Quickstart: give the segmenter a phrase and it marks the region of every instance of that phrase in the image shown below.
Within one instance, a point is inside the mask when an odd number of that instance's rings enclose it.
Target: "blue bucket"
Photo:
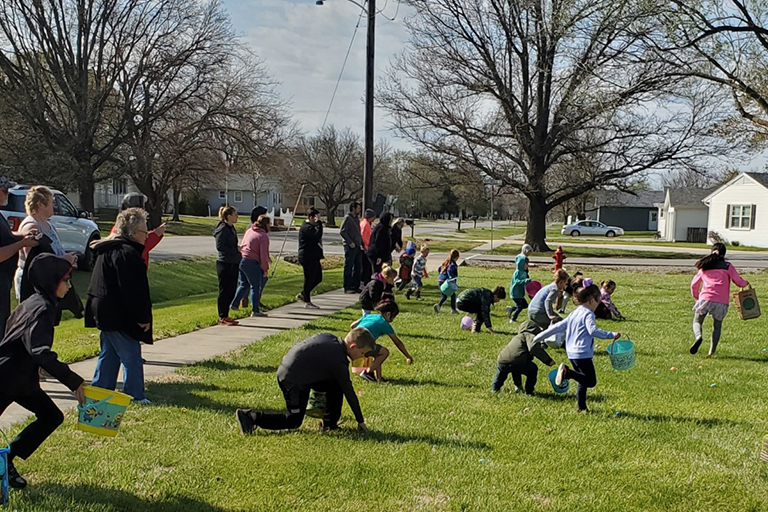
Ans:
[[[635,354],[634,343],[629,340],[618,340],[608,345],[607,350],[609,354],[613,369],[621,371],[622,370],[628,370],[634,367],[635,363]]]
[[[457,282],[457,278],[453,278],[445,281],[440,287],[441,293],[447,296],[450,296],[457,291],[458,287]]]
[[[556,382],[556,378],[558,369],[553,369],[548,373],[548,377],[554,392],[560,394],[565,393],[569,390],[570,384],[570,380],[564,380],[561,385],[562,386],[557,386]]]
[[[0,505],[4,506],[9,503],[9,492],[8,488],[9,484],[8,467],[8,457],[10,452],[10,448],[4,433],[2,433],[2,436],[5,441],[6,447],[0,447]]]

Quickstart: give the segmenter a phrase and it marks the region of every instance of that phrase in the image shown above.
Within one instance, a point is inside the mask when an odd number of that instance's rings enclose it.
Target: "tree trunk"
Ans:
[[[173,187],[173,214],[172,221],[179,222],[180,220],[179,215],[180,211],[179,204],[180,206],[181,187]]]
[[[326,217],[326,225],[329,227],[336,227],[335,213],[338,207],[338,204],[332,205],[329,203],[325,203],[327,212]]]
[[[95,182],[90,162],[83,162],[79,164],[80,166],[80,175],[77,180],[77,184],[79,189],[79,194],[80,208],[88,212],[94,213],[94,204]]]
[[[529,201],[526,237],[525,242],[532,246],[534,252],[547,252],[551,250],[546,243],[546,219],[547,209],[546,200],[543,194],[532,194],[527,196]]]

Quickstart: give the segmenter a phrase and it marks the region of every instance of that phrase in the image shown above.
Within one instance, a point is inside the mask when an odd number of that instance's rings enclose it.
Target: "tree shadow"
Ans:
[[[385,376],[384,384],[387,384],[399,386],[432,386],[456,388],[465,388],[470,389],[476,386],[454,384],[427,379],[422,379],[418,380],[409,378],[390,378]]]
[[[661,423],[665,422],[684,423],[694,423],[705,427],[732,426],[746,427],[750,425],[747,423],[743,423],[725,419],[715,418],[699,418],[683,416],[662,414],[645,414],[622,411],[616,418],[628,418],[645,421],[651,421]]]
[[[756,357],[736,355],[724,355],[716,354],[713,359],[735,360],[755,362],[762,363],[768,362],[768,356],[762,357]]]
[[[365,434],[360,433],[354,429],[348,429],[342,428],[334,433],[334,435],[353,438],[360,441],[378,443],[397,443],[401,444],[419,442],[434,445],[483,450],[490,450],[492,446],[482,441],[459,439],[453,439],[433,436],[426,434],[412,434],[372,430]]]
[[[129,510],[133,512],[238,512],[230,508],[220,508],[193,498],[177,495],[153,497],[151,501],[146,500],[126,491],[93,485],[78,484],[74,485],[66,485],[54,483],[42,483],[29,488],[18,499],[37,505],[46,510],[57,510],[62,511],[69,510],[78,505],[85,510]]]
[[[571,389],[568,393],[554,394],[537,392],[534,398],[539,398],[556,402],[571,401],[576,401],[575,393],[571,392],[575,390],[575,386],[573,383]],[[592,402],[601,403],[606,400],[606,396],[598,393],[592,394],[587,394],[587,403]]]
[[[210,398],[200,393],[223,391],[229,396],[235,396],[240,393],[244,394],[253,391],[249,388],[240,388],[224,387],[198,382],[157,382],[149,381],[147,385],[147,393],[153,402],[152,406],[164,406],[185,407],[191,409],[198,409],[203,408],[228,414],[234,413],[235,409],[244,405],[236,402],[222,402]]]
[[[233,370],[242,370],[263,373],[273,373],[277,371],[278,367],[276,366],[260,366],[248,364],[240,364],[219,359],[211,359],[195,363],[191,366],[214,370],[220,370],[224,371]]]

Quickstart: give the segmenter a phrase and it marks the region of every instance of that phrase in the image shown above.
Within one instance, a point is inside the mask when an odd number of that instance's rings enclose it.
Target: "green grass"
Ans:
[[[623,249],[617,249],[594,247],[577,247],[569,246],[563,248],[567,257],[590,258],[653,258],[676,259],[698,259],[702,256],[699,254],[674,252],[668,251],[635,251]],[[521,245],[513,244],[505,244],[486,254],[509,255],[515,255],[520,253]],[[547,252],[531,253],[532,256],[551,256],[555,251]],[[555,247],[554,243],[551,247]]]
[[[429,247],[432,253],[449,253],[452,249],[456,249],[462,252],[467,252],[483,244],[482,242],[459,240],[452,240],[432,239],[429,237],[422,238],[418,237],[414,238],[408,237],[404,237],[404,240],[416,242],[417,248],[426,243]]]
[[[511,227],[507,221],[500,221],[498,225],[494,225],[493,236],[493,240],[499,240],[508,236],[523,235],[526,231],[525,222],[516,222]],[[490,227],[470,228],[465,227],[473,224],[465,221],[463,227],[463,236],[474,239],[481,240],[490,240],[491,236],[491,232]]]
[[[619,237],[611,239],[604,237],[569,237],[559,236],[557,237],[548,237],[546,242],[550,243],[565,242],[580,244],[593,244],[598,243],[602,244],[633,245],[638,245],[665,248],[666,247],[706,249],[711,249],[711,244],[683,242],[671,242],[663,240],[656,240],[650,239],[646,241],[632,240],[627,240],[623,237]],[[729,244],[728,250],[733,251],[766,252],[768,248],[764,248],[751,246],[736,246]]]
[[[156,340],[189,332],[216,324],[218,320],[217,307],[218,286],[215,270],[215,257],[169,262],[151,262],[149,273],[154,319],[154,335]],[[82,320],[74,319],[68,311],[55,334],[56,351],[63,361],[70,362],[97,355],[99,351],[98,330],[85,328]],[[264,304],[271,309],[291,302],[301,289],[303,278],[301,267],[281,261],[275,277],[268,282],[263,298]],[[337,268],[324,272],[324,280],[316,290],[320,293],[341,287],[342,271]],[[75,286],[84,301],[91,273],[75,272],[73,276]],[[233,319],[250,314],[250,309],[233,312]],[[337,261],[333,260],[334,266],[338,266]]]
[[[389,383],[373,384],[354,379],[371,434],[355,434],[354,421],[346,405],[342,431],[321,435],[312,419],[296,432],[260,432],[248,437],[240,436],[233,418],[234,408],[244,406],[280,410],[285,406],[273,375],[286,349],[318,330],[343,334],[359,312],[354,308],[256,343],[236,353],[181,370],[147,387],[154,406],[129,408],[119,437],[107,439],[74,431],[74,414],[33,457],[16,465],[31,482],[28,490],[12,493],[12,508],[20,512],[89,512],[360,511],[606,511],[637,512],[763,511],[768,500],[768,467],[757,459],[758,446],[768,431],[768,381],[763,377],[768,359],[762,319],[742,323],[732,311],[725,322],[723,339],[715,360],[689,355],[691,300],[688,289],[691,274],[611,273],[594,269],[587,274],[597,280],[610,277],[620,283],[614,299],[629,321],[621,323],[600,322],[601,327],[628,331],[637,346],[637,367],[625,372],[612,371],[602,340],[594,358],[599,383],[589,394],[590,415],[575,413],[575,394],[554,395],[541,364],[536,398],[513,394],[510,381],[497,397],[488,393],[497,355],[514,329],[502,315],[506,302],[494,307],[493,322],[500,335],[473,335],[458,328],[459,317],[430,312],[437,293],[433,278],[425,291],[427,302],[401,301],[402,312],[394,325],[416,360],[410,367],[396,351],[383,368]],[[510,271],[461,268],[461,286],[507,284]],[[746,276],[757,289],[768,289],[768,274]],[[549,350],[558,363],[565,360],[563,351]],[[533,271],[533,278],[546,281],[547,272]]]

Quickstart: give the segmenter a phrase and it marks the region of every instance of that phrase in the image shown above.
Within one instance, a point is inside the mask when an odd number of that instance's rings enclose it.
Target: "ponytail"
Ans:
[[[713,244],[711,254],[702,258],[696,262],[695,267],[700,270],[709,270],[717,267],[719,263],[723,261],[726,253],[726,246],[722,243],[717,243]]]

